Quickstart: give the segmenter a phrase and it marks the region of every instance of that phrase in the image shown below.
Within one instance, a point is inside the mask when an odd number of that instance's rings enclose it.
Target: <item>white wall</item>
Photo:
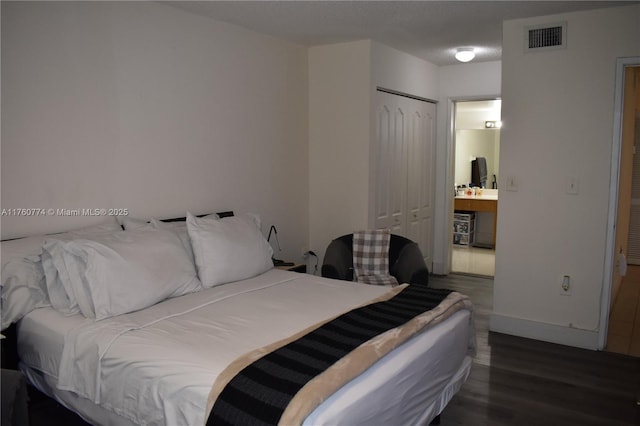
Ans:
[[[436,201],[434,236],[434,253],[433,274],[448,274],[450,269],[450,251],[452,222],[454,178],[452,174],[454,157],[451,148],[452,131],[451,127],[452,111],[452,100],[487,99],[499,97],[501,92],[501,61],[491,62],[458,64],[438,68],[439,102],[437,108],[437,136]]]
[[[261,213],[265,233],[271,224],[277,225],[284,258],[299,260],[302,247],[308,245],[308,150],[307,49],[154,2],[2,2],[2,208],[128,208],[134,217],[169,217],[183,215],[187,209],[199,213],[228,209]],[[94,218],[36,217],[4,217],[2,224],[2,238],[64,230],[101,219]]]
[[[378,87],[431,100],[438,100],[438,67],[426,61],[376,42],[371,42],[371,65],[372,79],[371,83],[374,89]]]
[[[369,108],[371,93],[370,65],[371,61],[370,41],[349,42],[309,48],[309,150],[310,248],[317,253],[321,264],[325,249],[332,239],[360,228],[368,219],[369,141]]]
[[[309,49],[309,106],[310,196],[310,248],[319,255],[320,264],[326,248],[332,239],[369,226],[369,209],[371,193],[370,158],[371,135],[374,130],[372,119],[374,115],[372,98],[377,87],[393,90],[434,100],[437,95],[437,67],[415,57],[369,40],[313,47]]]
[[[500,191],[494,302],[491,326],[493,330],[582,347],[596,348],[604,273],[605,243],[608,209],[616,57],[640,55],[640,5],[505,22],[503,28],[503,121],[500,163],[503,188],[505,178],[512,175],[518,188],[517,192]],[[568,25],[567,48],[529,53],[523,51],[523,28],[528,25],[565,21]],[[572,277],[572,296],[560,296],[560,283],[564,273]],[[576,177],[579,183],[579,195],[570,195],[565,192],[566,177]]]

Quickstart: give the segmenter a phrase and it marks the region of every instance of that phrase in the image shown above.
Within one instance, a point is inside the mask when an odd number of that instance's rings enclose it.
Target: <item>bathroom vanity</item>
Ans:
[[[485,212],[493,213],[493,246],[495,249],[496,239],[497,211],[498,195],[498,190],[484,189],[481,195],[463,196],[456,196],[454,202],[454,211],[462,211]]]

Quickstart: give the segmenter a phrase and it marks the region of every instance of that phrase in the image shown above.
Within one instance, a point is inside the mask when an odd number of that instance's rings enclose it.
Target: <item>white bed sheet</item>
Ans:
[[[274,269],[258,277],[170,300],[146,310],[98,322],[87,320],[80,316],[65,317],[50,309],[36,310],[21,322],[19,334],[19,351],[25,370],[31,369],[31,375],[39,375],[51,385],[62,371],[58,385],[60,399],[80,399],[85,407],[89,401],[96,403],[101,416],[110,413],[138,424],[203,425],[207,394],[215,378],[229,363],[242,354],[294,333],[325,318],[339,314],[385,292],[385,288],[331,280]],[[413,339],[391,353],[369,371],[347,385],[313,412],[304,424],[364,424],[397,422],[401,418],[414,420],[436,416],[467,376],[470,363],[466,351],[473,338],[469,312],[463,311]],[[90,413],[84,413],[90,420],[107,423]],[[370,413],[385,413],[386,418],[369,418]],[[395,412],[393,407],[404,407],[402,412]],[[400,405],[393,395],[403,399]],[[429,380],[429,386],[424,386],[424,380]]]

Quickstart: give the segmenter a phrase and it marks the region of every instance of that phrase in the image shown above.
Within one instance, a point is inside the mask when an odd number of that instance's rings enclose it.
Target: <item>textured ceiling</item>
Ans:
[[[422,58],[436,65],[446,65],[456,63],[453,57],[456,47],[474,47],[478,53],[474,62],[499,60],[501,56],[502,20],[513,19],[616,6],[634,3],[622,1],[170,1],[164,2],[184,10],[307,46],[366,39],[371,39]]]

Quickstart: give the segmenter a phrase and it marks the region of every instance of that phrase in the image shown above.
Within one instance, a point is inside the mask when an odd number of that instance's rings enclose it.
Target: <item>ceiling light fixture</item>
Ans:
[[[458,61],[463,62],[468,62],[475,58],[475,54],[474,49],[469,47],[464,47],[466,48],[459,48],[456,50],[455,57]]]

